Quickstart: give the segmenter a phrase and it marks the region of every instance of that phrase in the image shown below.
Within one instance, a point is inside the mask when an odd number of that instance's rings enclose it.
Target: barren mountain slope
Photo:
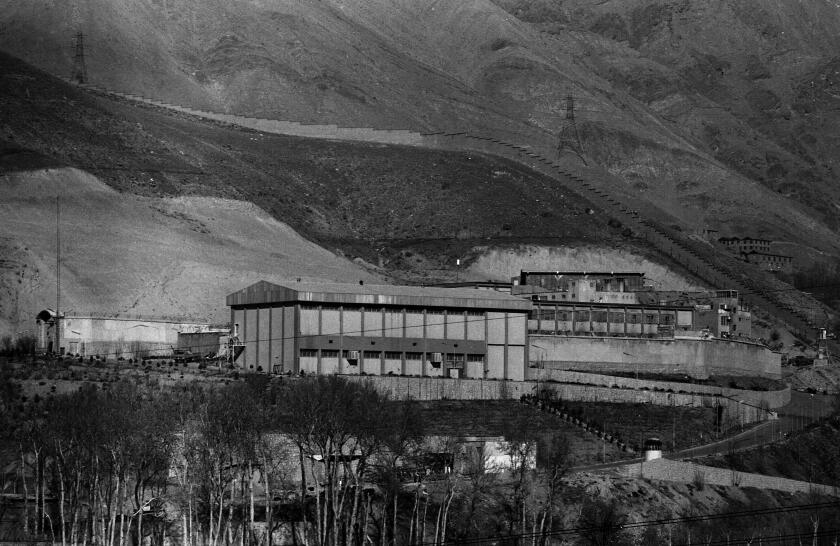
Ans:
[[[563,107],[567,93],[574,94],[583,154],[618,176],[617,181],[671,214],[688,229],[705,227],[807,243],[825,251],[837,252],[836,236],[824,224],[832,221],[839,190],[818,172],[806,192],[798,174],[814,168],[792,148],[759,132],[739,112],[722,110],[714,93],[687,92],[719,74],[712,60],[686,72],[623,42],[602,37],[593,21],[592,30],[553,26],[554,38],[527,20],[518,20],[488,0],[445,2],[429,0],[222,1],[168,0],[90,0],[78,8],[42,0],[20,3],[5,1],[0,11],[5,32],[0,35],[1,45],[58,73],[69,74],[72,67],[72,41],[76,27],[88,33],[86,53],[92,82],[183,102],[272,117],[365,126],[460,130],[500,136],[554,154],[558,132],[571,135]],[[805,205],[792,205],[767,178],[762,185],[751,182],[760,178],[752,167],[759,159],[786,171],[784,191]],[[651,72],[649,87],[663,87],[664,96],[654,102],[625,80]],[[584,23],[592,6],[581,1],[570,19]],[[691,12],[699,29],[716,12]],[[802,28],[810,20],[790,18],[777,23]],[[578,158],[565,149],[562,157],[574,169]],[[632,20],[656,21],[655,9]]]
[[[547,1],[493,0],[514,15],[567,46],[569,35],[585,36],[588,48],[574,51],[580,60],[612,84],[649,107],[668,126],[676,128],[700,150],[709,154],[734,171],[759,182],[771,190],[817,209],[821,219],[836,230],[840,224],[840,187],[837,183],[836,149],[840,139],[840,102],[837,49],[840,44],[840,7],[835,1],[815,0],[804,2],[729,0],[714,3],[679,0],[656,1],[632,0],[597,2],[586,0]],[[597,149],[597,133],[582,114],[581,130],[590,147]],[[749,222],[729,225],[733,234],[756,231]],[[615,169],[622,168],[622,157],[612,160]],[[600,41],[591,39],[592,34],[603,37]]]
[[[220,320],[224,295],[258,278],[318,277],[353,282],[375,267],[360,268],[340,256],[378,263],[401,280],[446,279],[456,256],[468,257],[474,245],[507,245],[539,240],[552,245],[620,245],[644,255],[655,253],[638,247],[584,199],[554,188],[550,180],[510,163],[472,154],[283,137],[226,127],[94,95],[59,82],[20,61],[0,55],[0,334],[30,328],[35,309],[53,305],[55,294],[55,196],[60,195],[65,264],[62,273],[65,308],[113,313],[186,314]],[[287,225],[330,251],[301,239]]]
[[[144,197],[119,193],[89,174],[75,169],[54,168],[0,174],[1,255],[6,256],[0,275],[0,332],[29,328],[37,310],[55,306],[55,261],[57,215],[60,220],[62,251],[62,307],[64,311],[189,316],[199,320],[222,322],[228,317],[224,296],[260,279],[291,282],[298,278],[342,280],[377,278],[360,267],[300,237],[296,232],[250,203],[214,198],[190,197],[166,198]],[[56,198],[60,203],[60,215],[56,214]]]

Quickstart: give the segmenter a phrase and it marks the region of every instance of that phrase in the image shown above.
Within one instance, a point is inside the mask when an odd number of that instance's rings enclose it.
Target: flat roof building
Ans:
[[[334,373],[368,375],[408,375],[523,380],[527,363],[527,317],[532,304],[526,300],[491,290],[332,283],[290,283],[282,285],[262,281],[227,296],[227,305],[231,307],[232,335],[245,345],[235,363],[248,371],[270,371],[276,373]]]

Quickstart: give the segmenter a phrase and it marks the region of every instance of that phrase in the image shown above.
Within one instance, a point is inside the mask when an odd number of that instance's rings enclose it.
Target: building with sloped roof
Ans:
[[[382,285],[295,282],[282,285],[261,281],[228,296],[234,335],[244,347],[235,364],[248,371],[270,371],[276,373],[334,373],[368,375],[406,375],[523,380],[527,363],[527,321],[531,303],[521,298],[490,290]]]

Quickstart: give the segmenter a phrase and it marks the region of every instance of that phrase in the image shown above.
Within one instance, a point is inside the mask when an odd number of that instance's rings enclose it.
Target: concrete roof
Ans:
[[[467,288],[444,288],[409,286],[358,284],[292,282],[284,286],[265,281],[261,281],[227,296],[226,304],[233,307],[277,303],[314,303],[391,306],[452,308],[456,309],[469,308],[495,310],[527,311],[531,309],[531,303],[527,300],[499,292]]]

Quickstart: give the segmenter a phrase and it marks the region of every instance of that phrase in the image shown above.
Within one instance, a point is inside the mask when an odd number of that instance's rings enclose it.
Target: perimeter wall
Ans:
[[[767,377],[777,379],[781,377],[781,355],[770,350],[766,346],[750,343],[713,339],[643,339],[635,338],[576,336],[552,336],[530,334],[530,358],[546,370],[574,370],[588,372],[634,372],[676,374],[684,374],[694,378],[705,379],[712,375],[734,375]]]

